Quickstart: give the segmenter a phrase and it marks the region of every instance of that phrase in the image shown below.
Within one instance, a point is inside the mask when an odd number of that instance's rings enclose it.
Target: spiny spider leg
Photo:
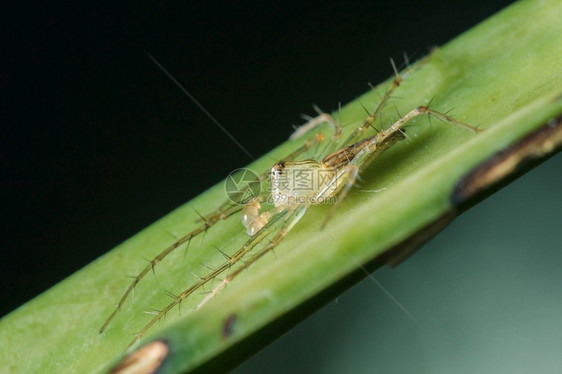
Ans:
[[[379,101],[374,111],[363,121],[361,125],[354,130],[346,140],[344,144],[351,144],[357,141],[363,137],[363,135],[368,128],[371,127],[376,131],[380,131],[375,127],[375,122],[377,117],[379,116],[382,109],[386,104],[390,98],[395,89],[399,87],[403,80],[396,67],[393,60],[391,58],[391,64],[393,68],[394,74],[395,77],[391,83],[386,89],[382,97]]]
[[[271,251],[277,246],[304,215],[309,205],[300,205],[291,210],[288,219],[278,232],[272,239],[267,246],[255,253],[249,260],[232,272],[218,285],[198,304],[197,309],[201,307],[211,299],[222,289],[236,278],[241,272],[245,270],[266,254]]]
[[[205,224],[198,227],[186,235],[180,238],[161,252],[151,260],[149,262],[145,267],[133,280],[121,298],[115,309],[105,322],[99,331],[99,333],[103,333],[113,319],[122,307],[124,303],[135,287],[147,273],[170,253],[184,243],[188,242],[196,236],[206,231],[217,222],[220,220],[225,219],[240,211],[243,208],[240,206],[231,206],[231,207],[206,218],[205,220]]]
[[[455,119],[443,113],[436,111],[425,106],[419,106],[412,110],[389,127],[370,137],[349,146],[324,158],[321,163],[322,167],[328,170],[332,168],[338,171],[335,175],[334,180],[331,184],[342,187],[331,188],[336,191],[332,196],[339,193],[337,201],[330,210],[322,226],[323,228],[333,215],[341,202],[347,195],[349,190],[356,181],[358,173],[366,167],[383,152],[398,141],[405,138],[403,127],[410,120],[420,115],[424,115],[433,116],[439,119],[474,133],[480,133],[482,130]],[[325,188],[330,190],[331,185]]]
[[[253,236],[249,238],[247,242],[239,249],[224,263],[204,276],[200,277],[197,282],[196,282],[181,293],[170,303],[156,314],[154,318],[141,330],[136,335],[134,340],[129,344],[129,348],[137,341],[157,322],[160,320],[173,308],[206,284],[229,269],[242,259],[245,255],[255,248],[258,244],[270,234],[271,234],[277,220],[286,214],[290,213],[289,210],[278,215],[263,228]],[[280,235],[278,234],[276,238]]]
[[[337,134],[341,133],[341,127],[337,121],[330,115],[321,111],[316,105],[314,108],[317,112],[318,116],[313,118],[309,118],[308,122],[296,128],[296,129],[291,135],[289,139],[292,140],[299,138],[312,129],[324,123],[330,124],[334,130],[334,133]]]
[[[383,95],[378,102],[374,111],[368,113],[367,117],[348,137],[342,144],[346,145],[354,143],[361,139],[366,130],[371,127],[377,132],[380,130],[375,127],[375,122],[381,111],[391,97],[395,89],[399,87],[405,77],[406,77],[429,61],[431,55],[406,68],[402,75],[399,73],[393,60],[391,58],[391,63],[394,74],[394,79],[386,89]],[[319,112],[317,117],[311,119],[303,125],[298,127],[289,139],[296,139],[313,129],[325,123],[329,123],[334,128],[335,134],[332,139],[339,142],[341,137],[341,127],[333,117],[326,113]],[[374,91],[376,88],[371,86]],[[317,107],[314,108],[318,111]]]
[[[349,191],[354,184],[357,179],[359,172],[358,166],[351,163],[345,167],[343,171],[336,176],[336,178],[345,178],[346,182],[338,196],[336,203],[332,207],[329,211],[322,224],[320,229],[324,229],[326,225],[331,219],[335,213],[339,205],[346,197]]]

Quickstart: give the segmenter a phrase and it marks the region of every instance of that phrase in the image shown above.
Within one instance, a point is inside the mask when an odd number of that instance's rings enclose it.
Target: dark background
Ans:
[[[296,4],[182,2],[174,4],[159,2],[126,5],[107,3],[91,8],[82,5],[54,6],[44,3],[6,9],[1,57],[0,84],[2,95],[2,202],[3,222],[0,270],[2,295],[1,316],[55,284],[162,216],[224,178],[232,170],[252,160],[218,129],[144,53],[148,50],[256,158],[285,140],[291,132],[291,124],[301,124],[300,113],[313,114],[312,103],[328,111],[368,90],[367,82],[377,83],[392,74],[388,58],[402,61],[402,53],[422,57],[433,45],[441,45],[507,5],[510,1],[464,1],[460,2],[410,1],[332,2]]]

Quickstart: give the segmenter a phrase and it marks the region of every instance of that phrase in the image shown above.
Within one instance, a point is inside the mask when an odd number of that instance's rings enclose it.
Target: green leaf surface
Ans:
[[[354,189],[324,231],[319,229],[329,206],[313,207],[274,252],[261,259],[201,309],[192,310],[206,295],[197,294],[183,302],[181,317],[177,307],[150,330],[142,343],[162,338],[171,349],[160,371],[167,373],[185,372],[211,364],[223,368],[263,346],[262,340],[277,336],[341,290],[337,285],[347,285],[345,279],[362,274],[358,267],[367,264],[451,211],[451,195],[459,180],[483,161],[540,128],[562,111],[562,3],[552,0],[519,2],[465,33],[433,53],[429,61],[407,77],[396,92],[400,99],[392,101],[383,112],[383,118],[397,120],[396,110],[402,114],[433,99],[432,107],[440,112],[454,108],[450,115],[469,124],[480,125],[485,131],[477,135],[435,120],[429,125],[426,118],[417,118],[407,129],[408,138],[389,149],[364,172],[360,186]],[[147,264],[141,259],[153,257],[180,237],[199,226],[194,209],[202,213],[213,212],[225,199],[223,183],[219,183],[193,200],[164,217],[91,264],[2,319],[0,323],[0,361],[9,372],[105,372],[115,365],[134,336],[152,317],[141,311],[164,308],[171,300],[165,291],[177,294],[198,279],[192,274],[203,275],[226,260],[214,247],[231,254],[247,240],[238,216],[234,216],[209,229],[207,234],[192,240],[188,250],[183,245],[155,267],[155,276],[149,275],[136,287],[135,292],[102,335],[97,332],[131,281],[122,274],[136,274]],[[372,89],[334,115],[351,131],[366,117],[362,106],[374,108],[380,97]],[[300,146],[312,134],[300,139],[286,142],[249,166],[253,171],[262,172]]]

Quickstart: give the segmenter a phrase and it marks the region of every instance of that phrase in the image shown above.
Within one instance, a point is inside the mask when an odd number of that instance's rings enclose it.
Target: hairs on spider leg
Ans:
[[[193,238],[190,238],[187,242],[187,243],[184,250],[183,258],[185,261],[186,256],[190,246],[191,240]]]

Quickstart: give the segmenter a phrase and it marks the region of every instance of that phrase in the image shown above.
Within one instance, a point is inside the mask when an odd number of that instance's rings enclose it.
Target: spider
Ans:
[[[423,60],[400,75],[392,61],[395,77],[382,96],[376,107],[348,137],[342,137],[342,127],[332,116],[317,109],[318,116],[296,129],[292,136],[292,140],[299,138],[326,124],[331,127],[333,133],[328,140],[321,132],[316,133],[300,147],[273,165],[269,170],[258,177],[258,182],[270,180],[270,189],[257,195],[249,194],[250,198],[241,202],[225,201],[216,211],[200,216],[202,224],[186,235],[180,238],[153,258],[133,279],[116,306],[99,331],[101,333],[108,327],[138,283],[161,261],[182,244],[187,243],[219,222],[237,214],[241,214],[241,222],[248,235],[247,241],[231,255],[223,254],[226,260],[203,276],[178,295],[171,295],[173,300],[161,310],[154,313],[154,317],[136,335],[130,346],[140,339],[155,323],[159,321],[172,309],[195,292],[222,276],[220,280],[195,308],[201,308],[245,270],[275,248],[289,233],[311,206],[331,202],[332,206],[321,227],[328,223],[357,180],[360,173],[387,149],[406,137],[404,125],[415,117],[426,115],[475,133],[482,131],[433,109],[429,105],[416,107],[386,128],[376,128],[375,122],[394,91],[401,83],[404,77],[422,64]],[[325,157],[303,158],[305,154],[314,147],[324,146],[321,152]],[[364,136],[369,127],[376,131],[376,135]],[[262,203],[267,203],[270,208],[264,209]],[[246,186],[244,192],[251,187]]]

